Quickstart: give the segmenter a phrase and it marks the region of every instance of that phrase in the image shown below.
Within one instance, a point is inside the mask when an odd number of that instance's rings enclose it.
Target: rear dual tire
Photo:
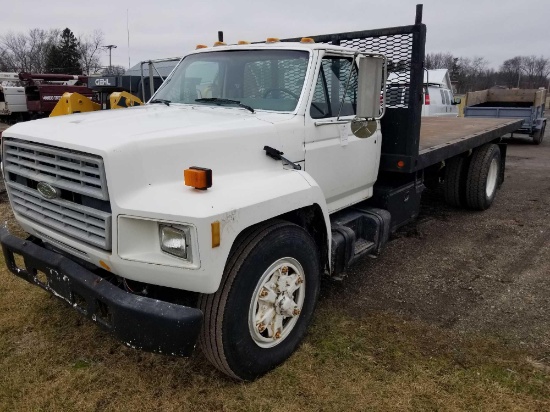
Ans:
[[[451,205],[457,207],[466,207],[472,210],[486,210],[492,205],[498,188],[501,182],[501,169],[502,165],[501,158],[501,153],[498,145],[492,144],[487,144],[475,150],[470,158],[462,157],[456,157],[448,160],[445,172],[444,193],[446,202]]]

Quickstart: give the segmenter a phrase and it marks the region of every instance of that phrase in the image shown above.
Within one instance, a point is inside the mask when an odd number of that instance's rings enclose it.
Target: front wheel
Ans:
[[[258,225],[239,238],[231,253],[219,290],[215,294],[201,296],[199,306],[204,314],[204,324],[200,338],[200,345],[208,360],[221,371],[239,380],[253,380],[269,371],[287,359],[299,345],[305,334],[316,304],[320,285],[320,274],[319,255],[315,242],[307,232],[299,226],[283,221],[275,221]]]

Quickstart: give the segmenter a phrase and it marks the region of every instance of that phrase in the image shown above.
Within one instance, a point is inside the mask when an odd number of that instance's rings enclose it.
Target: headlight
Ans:
[[[187,227],[176,227],[161,224],[159,227],[159,233],[161,250],[169,254],[191,261],[191,250],[190,229]]]

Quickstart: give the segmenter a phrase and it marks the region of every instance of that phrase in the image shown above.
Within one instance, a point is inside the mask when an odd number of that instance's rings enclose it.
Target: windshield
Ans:
[[[172,103],[203,104],[215,104],[207,99],[228,99],[239,102],[254,109],[278,111],[293,111],[296,107],[303,88],[309,56],[309,52],[289,50],[235,50],[192,54],[184,58],[172,75],[154,97],[154,99],[162,99]],[[198,103],[196,99],[204,99]]]

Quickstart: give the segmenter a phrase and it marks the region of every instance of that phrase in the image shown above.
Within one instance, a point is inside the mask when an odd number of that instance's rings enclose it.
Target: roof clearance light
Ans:
[[[302,43],[315,43],[314,39],[306,37],[304,37],[299,41]]]
[[[208,46],[203,44],[198,44],[196,47],[196,49],[199,49],[208,48]]]
[[[221,46],[225,46],[226,44],[226,43],[221,41],[217,41],[214,43],[214,47]]]
[[[275,43],[280,42],[280,39],[278,38],[273,37],[269,37],[268,39],[267,37],[266,43]]]
[[[238,40],[238,45],[246,45],[251,43],[248,41],[240,40],[239,42]]]
[[[184,169],[184,182],[186,186],[194,187],[195,189],[204,190],[212,186],[212,170],[210,169],[193,166],[188,169]]]

